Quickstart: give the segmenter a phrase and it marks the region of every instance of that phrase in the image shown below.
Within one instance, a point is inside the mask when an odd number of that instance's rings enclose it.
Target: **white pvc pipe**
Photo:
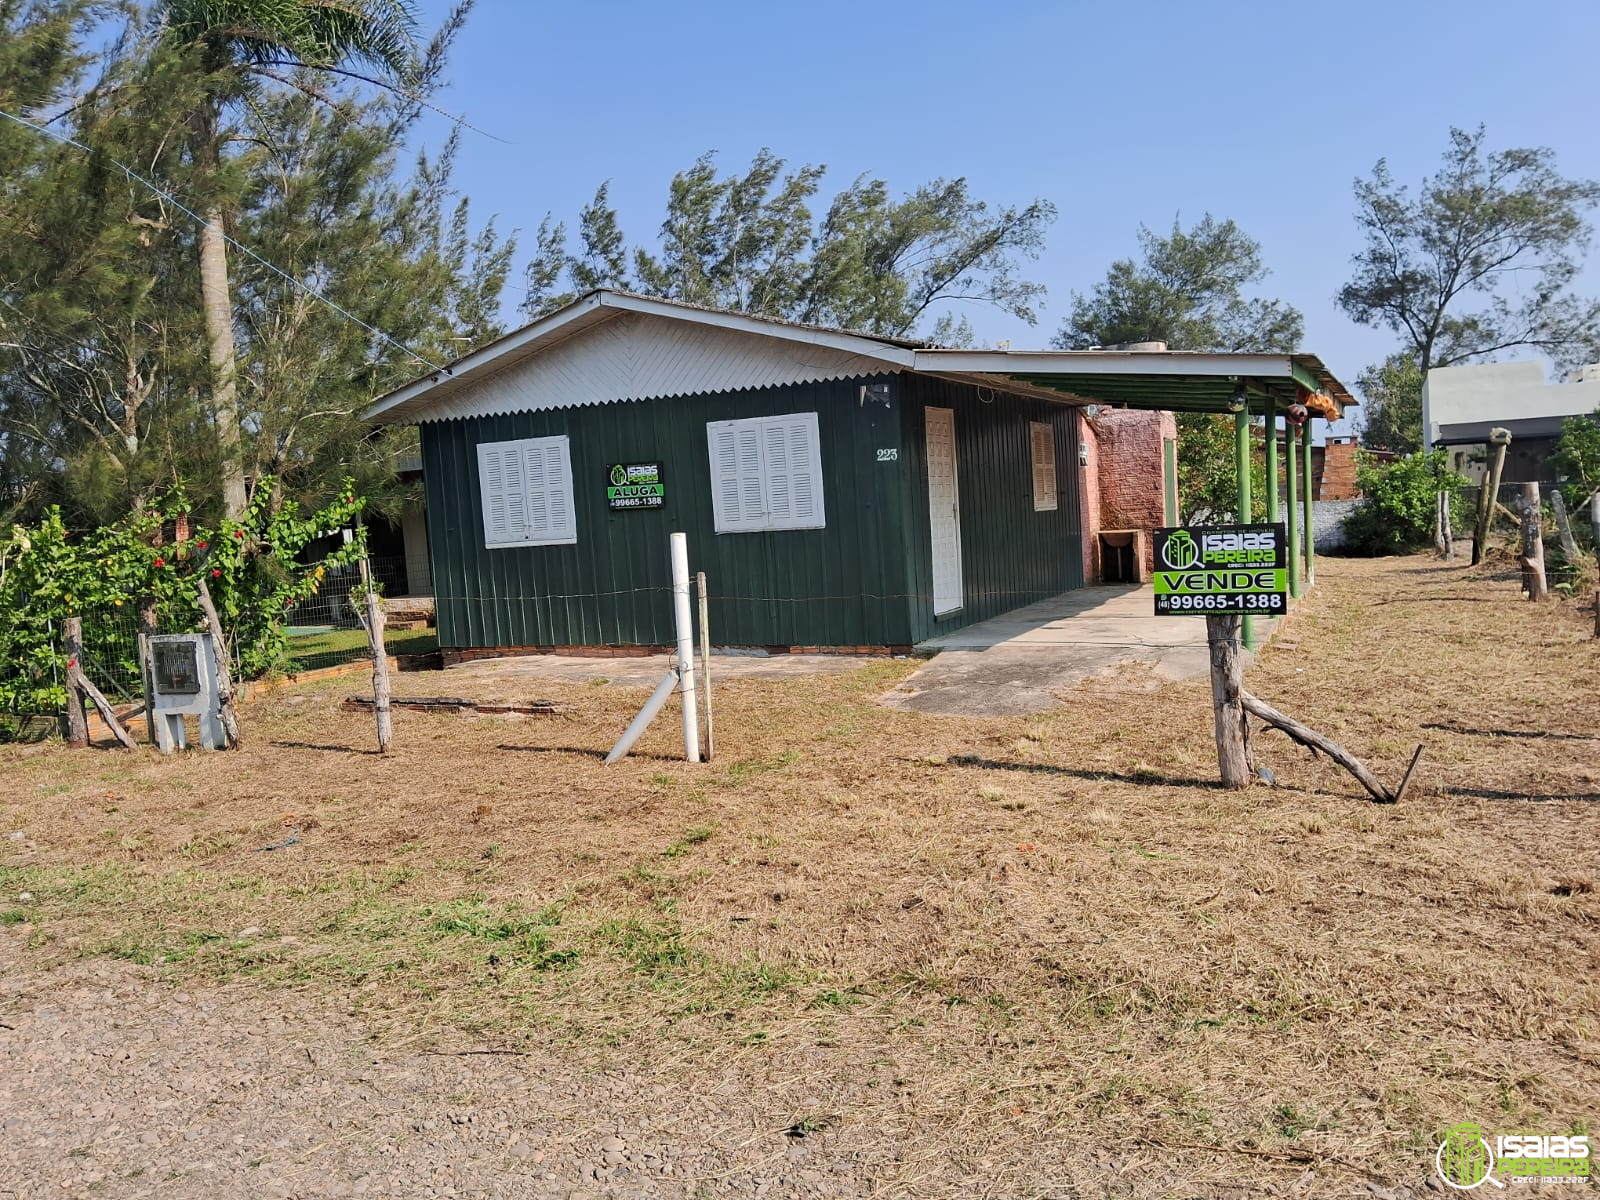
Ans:
[[[655,691],[606,757],[604,763],[609,766],[626,755],[670,697],[673,691],[679,684],[679,676],[676,670],[669,670]]]
[[[682,707],[685,751],[687,760],[692,763],[700,762],[699,736],[694,661],[694,645],[689,586],[689,576],[686,535],[680,531],[671,534],[671,560],[674,609],[677,643],[678,669]]]

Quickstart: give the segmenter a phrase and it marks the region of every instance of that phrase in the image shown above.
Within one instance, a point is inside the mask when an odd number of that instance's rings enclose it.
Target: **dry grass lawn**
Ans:
[[[891,713],[873,702],[915,666],[896,662],[836,676],[725,685],[717,695],[719,762],[695,768],[673,758],[675,713],[659,721],[634,757],[607,769],[598,759],[644,698],[645,690],[560,684],[542,693],[572,705],[566,718],[397,714],[397,753],[375,757],[370,717],[339,710],[361,676],[275,691],[246,705],[243,750],[182,758],[0,746],[0,836],[24,830],[29,841],[0,840],[0,918],[43,965],[67,955],[121,955],[187,984],[248,978],[356,1013],[381,1043],[554,1048],[600,1063],[624,1055],[692,1088],[732,1068],[768,1080],[801,1063],[824,1103],[794,1119],[871,1128],[916,1146],[885,1193],[1056,1185],[1098,1189],[1110,1163],[1133,1195],[1262,1194],[1366,1195],[1366,1184],[1420,1186],[1441,1129],[1469,1118],[1495,1131],[1586,1129],[1600,1098],[1600,703],[1600,650],[1586,614],[1518,602],[1514,579],[1422,558],[1319,562],[1320,584],[1250,674],[1250,689],[1341,742],[1394,782],[1418,741],[1428,748],[1407,800],[1396,808],[1371,805],[1355,781],[1270,732],[1258,737],[1258,760],[1279,782],[1234,795],[1216,789],[1207,684],[1162,684],[1134,669],[1077,688],[1047,717],[982,721]],[[450,692],[449,675],[401,675],[401,694]]]

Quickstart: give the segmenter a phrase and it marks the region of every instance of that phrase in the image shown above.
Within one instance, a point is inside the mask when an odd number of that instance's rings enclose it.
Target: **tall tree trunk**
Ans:
[[[221,465],[225,516],[238,517],[247,504],[237,399],[236,356],[222,212],[220,206],[207,206],[199,238],[201,288],[212,385],[212,409],[216,427]]]

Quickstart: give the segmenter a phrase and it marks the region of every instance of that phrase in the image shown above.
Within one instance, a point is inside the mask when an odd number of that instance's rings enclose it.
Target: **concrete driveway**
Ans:
[[[1148,586],[1088,586],[924,642],[918,649],[938,651],[933,660],[882,699],[887,706],[909,711],[972,716],[1020,716],[1054,708],[1060,694],[1090,676],[1133,662],[1149,662],[1161,679],[1187,679],[1207,676],[1209,667],[1205,620],[1193,617],[1154,617],[1153,593]]]

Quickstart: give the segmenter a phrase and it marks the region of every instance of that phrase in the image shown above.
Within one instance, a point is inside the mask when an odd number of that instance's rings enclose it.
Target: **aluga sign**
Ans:
[[[1288,585],[1286,532],[1283,524],[1156,528],[1154,586],[1156,615],[1283,615],[1287,610]]]

